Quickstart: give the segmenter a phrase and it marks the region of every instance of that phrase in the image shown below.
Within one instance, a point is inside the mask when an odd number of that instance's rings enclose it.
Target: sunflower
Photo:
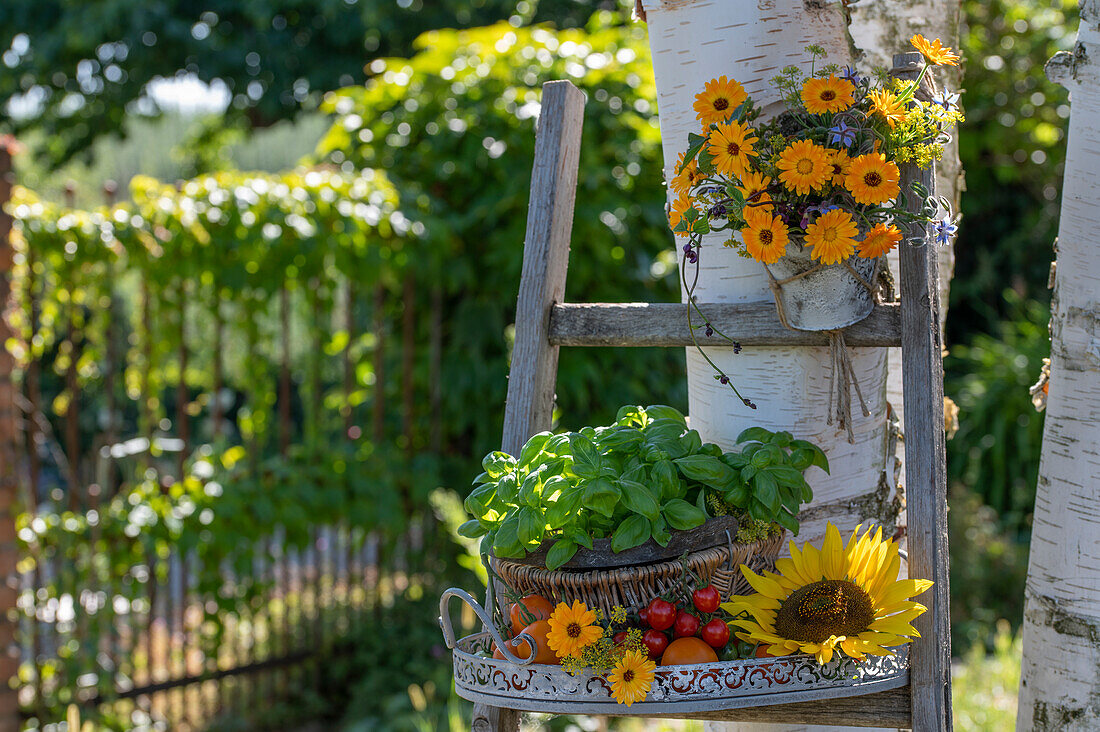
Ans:
[[[901,240],[901,232],[893,225],[888,226],[880,223],[870,230],[861,242],[857,242],[857,254],[863,259],[873,259],[883,255],[895,249]]]
[[[900,171],[894,162],[886,160],[882,153],[869,153],[855,158],[852,162],[845,180],[845,185],[857,202],[863,204],[877,204],[886,202],[897,196],[900,190]]]
[[[715,167],[719,173],[732,176],[740,177],[748,165],[751,157],[757,157],[757,152],[752,148],[758,139],[752,134],[754,130],[746,125],[736,122],[728,124],[719,122],[709,136],[707,152],[714,157]]]
[[[868,97],[871,101],[871,112],[882,117],[892,130],[900,122],[904,121],[906,114],[905,105],[894,92],[884,89],[869,92]]]
[[[735,634],[744,641],[766,643],[769,656],[784,656],[799,651],[815,655],[819,663],[829,663],[836,649],[860,661],[867,655],[892,655],[891,646],[899,646],[920,635],[909,623],[927,610],[923,605],[908,599],[928,589],[934,583],[921,579],[897,580],[901,562],[896,541],[883,541],[881,526],[872,535],[870,527],[860,538],[858,525],[845,547],[837,527],[829,523],[821,550],[807,544],[801,552],[790,542],[791,557],[777,560],[778,574],[766,571],[762,577],[743,564],[740,569],[757,594],[733,597],[721,607],[734,615],[745,613],[752,617],[735,617],[730,623],[740,629]]]
[[[780,217],[772,215],[771,210],[765,211],[760,207],[746,207],[744,211],[747,225],[741,232],[747,252],[757,261],[766,264],[774,264],[785,254],[788,238],[787,226]]]
[[[851,107],[854,102],[853,94],[856,88],[850,81],[831,75],[827,78],[821,79],[817,78],[807,80],[804,84],[801,91],[801,97],[807,111],[813,114],[844,111]]]
[[[638,650],[628,650],[607,677],[611,685],[612,694],[616,701],[630,707],[634,702],[644,700],[650,688],[654,678],[655,662],[649,659],[647,654]]]
[[[813,189],[821,187],[828,181],[831,174],[831,168],[828,164],[826,149],[808,140],[801,140],[793,143],[780,153],[780,157],[777,167],[782,171],[778,177],[788,189],[800,194],[807,194]]]
[[[831,183],[838,185],[843,185],[846,176],[851,163],[851,158],[846,150],[836,150],[828,149],[828,162],[831,167]]]
[[[755,210],[772,211],[772,200],[770,194],[767,192],[772,180],[759,172],[743,172],[738,188],[746,202],[746,211],[750,207]]]
[[[597,641],[603,636],[603,628],[597,624],[597,617],[594,611],[588,609],[585,603],[574,599],[572,607],[563,602],[559,603],[548,619],[549,629],[547,636],[547,644],[559,657],[574,656],[588,646]]]
[[[838,208],[825,212],[806,228],[806,243],[812,247],[811,255],[814,260],[819,260],[825,264],[834,264],[845,260],[854,252],[855,240],[858,230],[849,213]]]
[[[694,209],[693,202],[689,196],[685,195],[680,195],[671,205],[668,215],[668,219],[670,228],[678,236],[687,237],[690,232],[684,231],[674,231],[682,220],[685,213],[690,209]]]
[[[938,38],[931,41],[926,40],[920,33],[911,38],[912,45],[926,58],[928,62],[934,65],[946,65],[957,66],[960,56],[954,52],[951,48],[942,46],[941,42]]]
[[[693,106],[696,112],[697,119],[703,123],[704,127],[712,123],[725,122],[736,108],[747,99],[747,94],[741,84],[735,80],[728,80],[724,75],[716,79],[712,79],[704,85],[704,91],[696,95],[696,100]]]
[[[706,178],[699,168],[696,159],[692,159],[686,166],[683,162],[684,154],[681,153],[674,169],[676,172],[669,184],[673,191],[680,196],[684,196]]]

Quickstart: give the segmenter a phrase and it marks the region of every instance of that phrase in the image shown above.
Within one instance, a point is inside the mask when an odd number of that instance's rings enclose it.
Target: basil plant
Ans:
[[[519,558],[552,540],[545,565],[552,570],[568,562],[581,546],[592,548],[594,539],[610,537],[612,550],[617,553],[652,540],[664,547],[670,540],[672,531],[694,529],[713,515],[708,506],[720,505],[724,512],[778,524],[796,533],[799,503],[810,500],[813,494],[801,473],[813,463],[828,470],[823,452],[808,443],[791,439],[790,435],[752,427],[740,436],[750,443],[744,452],[725,453],[716,445],[703,443],[697,431],[688,429],[683,414],[674,408],[658,405],[649,407],[627,406],[620,409],[613,425],[557,434],[543,432],[529,439],[517,458],[497,450],[483,458],[483,471],[463,505],[474,518],[460,526],[459,534],[471,538],[483,537],[482,550],[503,558]]]

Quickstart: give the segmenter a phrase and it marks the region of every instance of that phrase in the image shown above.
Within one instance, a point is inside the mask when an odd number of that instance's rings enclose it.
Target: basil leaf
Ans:
[[[625,519],[618,527],[612,536],[611,544],[613,552],[618,553],[642,544],[650,538],[651,532],[651,525],[649,519],[637,514],[633,514]]]
[[[635,445],[641,444],[644,438],[641,431],[633,427],[617,427],[599,437],[599,445],[602,450],[624,450]]]
[[[705,512],[681,499],[674,499],[663,505],[662,514],[672,528],[679,530],[688,530],[703,524],[707,518]]]
[[[543,451],[552,434],[549,432],[542,432],[535,435],[529,439],[522,449],[519,456],[517,466],[524,467],[532,463]]]
[[[686,429],[686,418],[680,411],[670,406],[664,405],[652,405],[645,408],[645,412],[650,420],[666,419],[675,421]]]
[[[545,531],[545,521],[540,511],[529,506],[524,506],[518,513],[516,532],[517,537],[520,543],[526,546],[538,545],[542,541]]]
[[[548,552],[545,563],[548,570],[553,570],[559,568],[570,560],[575,554],[578,548],[577,544],[569,539],[565,538],[557,540]]]
[[[794,535],[797,536],[800,528],[799,523],[796,517],[784,511],[778,514],[775,518],[776,522],[788,530]]]
[[[494,451],[486,456],[482,462],[482,466],[492,479],[496,479],[507,473],[513,472],[516,466],[516,460],[511,456],[501,451]]]
[[[484,484],[475,489],[468,495],[463,504],[466,511],[471,515],[479,518],[483,516],[488,512],[490,504],[496,493],[496,486],[492,484]]]
[[[773,435],[771,431],[761,427],[750,427],[740,433],[736,440],[736,444],[740,444],[747,441],[766,442],[770,440]]]
[[[605,478],[598,478],[589,482],[586,487],[583,498],[583,505],[609,518],[613,515],[616,506],[620,500],[621,492],[620,488],[611,481]]]
[[[580,433],[571,433],[569,436],[570,445],[573,451],[575,467],[578,464],[599,465],[599,455],[593,442],[590,438]]]
[[[486,535],[488,531],[476,518],[465,522],[457,529],[457,533],[462,537],[474,539]]]
[[[651,535],[654,541],[663,547],[667,546],[671,539],[671,534],[664,518],[659,516],[657,520],[652,522],[651,531]]]
[[[517,531],[519,522],[517,513],[511,513],[504,521],[496,533],[493,545],[493,552],[496,556],[504,558],[519,558],[525,556],[525,550],[519,539]]]
[[[674,460],[682,475],[690,479],[697,481],[719,490],[725,490],[735,482],[738,476],[732,469],[719,459],[711,456],[703,455],[692,455]]]
[[[547,506],[544,518],[551,529],[560,529],[574,516],[584,494],[584,487],[578,484],[568,486],[562,490],[556,500]]]
[[[773,515],[779,511],[781,503],[776,480],[767,472],[761,471],[756,474],[753,480],[755,489],[755,496]]]
[[[624,506],[635,513],[644,516],[652,521],[657,520],[660,510],[657,500],[644,484],[630,480],[624,479],[619,482],[622,489],[621,500]]]
[[[501,501],[507,504],[513,503],[517,498],[519,491],[518,485],[515,474],[507,474],[500,477],[496,485],[496,492]]]

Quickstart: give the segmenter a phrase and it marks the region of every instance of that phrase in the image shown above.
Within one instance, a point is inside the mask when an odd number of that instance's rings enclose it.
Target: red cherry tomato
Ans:
[[[675,638],[691,637],[696,635],[699,631],[700,627],[700,620],[694,615],[684,611],[680,611],[676,618],[673,629]]]
[[[621,645],[626,642],[629,635],[626,631],[620,631],[615,633],[613,637],[613,642],[617,645]]]
[[[695,608],[703,613],[713,613],[717,611],[721,600],[719,591],[713,585],[711,585],[695,590],[692,595],[692,600]]]
[[[642,627],[649,627],[648,614],[648,607],[642,608],[639,612],[639,617],[640,623]]]
[[[643,636],[643,642],[647,648],[650,658],[655,659],[661,657],[665,650],[669,644],[669,640],[665,633],[650,628]]]
[[[715,618],[710,621],[703,626],[700,631],[700,636],[704,642],[716,649],[720,649],[724,648],[729,640],[730,634],[728,625],[722,620]]]
[[[655,629],[661,631],[671,628],[676,621],[677,613],[676,607],[672,603],[656,597],[648,606],[647,620],[650,626]]]

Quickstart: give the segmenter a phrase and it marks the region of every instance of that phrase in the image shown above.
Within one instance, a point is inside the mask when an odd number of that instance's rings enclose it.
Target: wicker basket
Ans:
[[[645,565],[591,570],[547,569],[543,567],[492,557],[492,569],[508,587],[520,594],[538,593],[554,601],[580,599],[590,608],[598,607],[608,614],[613,606],[620,605],[631,611],[639,610],[654,599],[679,585],[682,569],[680,560],[663,561]],[[742,594],[752,591],[739,570],[739,564],[746,564],[755,571],[773,570],[786,533],[781,531],[776,537],[750,544],[732,543],[686,554],[686,565],[704,582],[709,582],[718,588],[724,600],[734,594]],[[498,593],[501,603],[505,602],[503,593]]]

